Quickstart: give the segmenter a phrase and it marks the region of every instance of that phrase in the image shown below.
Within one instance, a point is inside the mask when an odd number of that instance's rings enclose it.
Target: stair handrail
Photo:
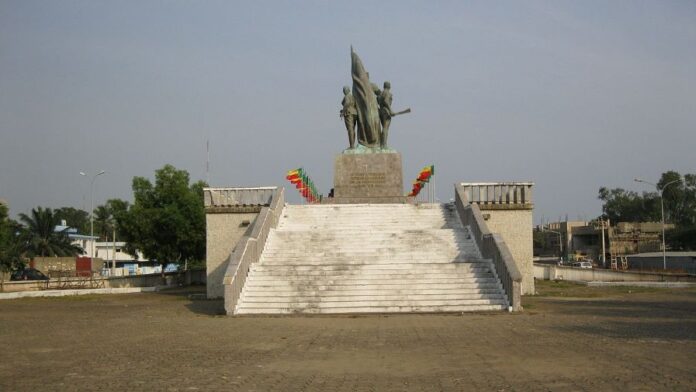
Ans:
[[[455,184],[455,202],[456,208],[463,225],[470,228],[473,237],[483,257],[492,260],[497,275],[502,285],[512,311],[522,311],[521,292],[522,275],[506,243],[499,234],[491,233],[477,204],[469,202],[465,189],[459,184]]]
[[[253,222],[250,234],[242,237],[228,258],[229,263],[225,275],[223,282],[224,286],[225,310],[228,315],[233,315],[248,275],[251,265],[259,261],[262,252],[271,229],[277,227],[278,222],[285,204],[284,197],[284,188],[280,187],[275,191],[268,206],[262,207],[260,213]]]

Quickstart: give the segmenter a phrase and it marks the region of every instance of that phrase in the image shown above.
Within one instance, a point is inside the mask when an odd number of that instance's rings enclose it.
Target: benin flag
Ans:
[[[287,172],[286,177],[286,179],[293,183],[295,182],[293,181],[297,179],[300,177],[302,170],[303,169],[299,168]]]
[[[419,181],[428,182],[430,177],[434,174],[434,167],[432,164],[431,166],[427,166],[423,168],[419,174],[418,179]]]

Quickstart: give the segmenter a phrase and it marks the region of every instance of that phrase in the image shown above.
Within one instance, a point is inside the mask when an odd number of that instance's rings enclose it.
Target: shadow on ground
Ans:
[[[215,299],[211,300],[205,299],[198,299],[194,300],[191,300],[186,306],[189,310],[196,314],[214,316],[219,316],[226,315],[224,308],[224,301],[221,299]]]
[[[155,292],[154,294],[169,297],[174,297],[186,302],[185,307],[192,312],[196,314],[214,316],[225,315],[224,304],[224,299],[214,299],[210,300],[205,297],[206,293],[206,286],[195,285],[193,286],[188,286],[166,289]]]
[[[635,340],[653,340],[696,341],[696,321],[683,322],[679,321],[629,322],[611,321],[600,323],[564,327],[560,329],[567,332],[573,332],[594,335],[597,337],[612,338]]]
[[[574,332],[604,337],[624,339],[675,340],[685,340],[696,341],[696,301],[670,296],[660,301],[626,298],[594,300],[579,300],[545,299],[544,302],[554,307],[554,313],[559,315],[578,316],[585,318],[588,322],[572,325],[565,325],[559,329],[568,332]]]

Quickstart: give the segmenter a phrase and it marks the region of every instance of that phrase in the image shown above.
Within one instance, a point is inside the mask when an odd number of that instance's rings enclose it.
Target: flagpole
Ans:
[[[433,194],[433,202],[436,202],[436,193],[435,180],[435,176],[433,172],[432,178]]]

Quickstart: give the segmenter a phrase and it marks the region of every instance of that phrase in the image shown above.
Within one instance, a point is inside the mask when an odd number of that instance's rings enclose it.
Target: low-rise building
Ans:
[[[606,260],[610,260],[612,256],[623,256],[631,254],[649,252],[660,252],[662,241],[662,224],[658,222],[620,222],[612,226],[605,220],[603,230],[601,221],[564,221],[549,223],[543,226],[537,226],[536,230],[544,235],[543,246],[535,249],[537,256],[559,255],[565,260],[589,259],[599,264],[602,260],[602,234],[604,234],[604,249]],[[665,229],[674,229],[674,224],[666,224]]]
[[[95,242],[94,246],[95,248],[95,252],[94,257],[101,258],[108,262],[115,261],[118,263],[125,262],[136,262],[140,263],[149,261],[143,256],[142,252],[137,251],[135,257],[126,251],[126,242],[120,242]]]

